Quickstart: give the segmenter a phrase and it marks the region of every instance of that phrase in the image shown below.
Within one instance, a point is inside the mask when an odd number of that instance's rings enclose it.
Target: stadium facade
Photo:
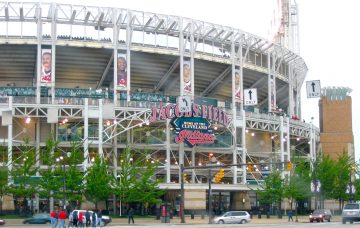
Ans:
[[[84,161],[80,168],[86,170],[95,154],[106,157],[114,174],[118,173],[119,155],[127,146],[149,152],[148,158],[161,164],[156,177],[164,180],[160,187],[168,190],[164,199],[178,205],[180,166],[208,166],[212,164],[239,165],[225,168],[225,174],[221,182],[213,184],[214,208],[248,209],[258,205],[255,192],[264,177],[273,169],[283,169],[270,163],[290,161],[292,156],[314,158],[319,137],[319,130],[312,125],[301,120],[300,90],[307,72],[306,64],[298,54],[282,46],[238,29],[182,17],[130,10],[90,6],[43,3],[0,2],[0,109],[2,124],[0,128],[1,144],[7,148],[6,155],[2,157],[2,164],[12,170],[13,162],[21,160],[21,152],[18,146],[23,144],[26,137],[37,150],[37,167],[43,167],[40,151],[50,135],[60,142],[59,146],[66,152],[73,140],[82,140]],[[186,170],[185,197],[185,209],[206,210],[208,174],[206,170]],[[250,173],[245,164],[249,162],[256,164]],[[283,176],[289,174],[285,169]]]

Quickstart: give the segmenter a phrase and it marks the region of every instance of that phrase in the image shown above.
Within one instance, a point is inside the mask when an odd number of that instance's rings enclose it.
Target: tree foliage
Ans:
[[[112,193],[112,188],[114,185],[114,177],[108,174],[107,170],[107,166],[105,160],[98,156],[96,156],[94,162],[87,171],[85,178],[85,190],[84,192],[87,199],[95,203],[95,208],[97,209],[98,202],[107,199]]]
[[[284,184],[279,171],[272,171],[269,176],[265,178],[264,188],[262,191],[258,191],[258,193],[260,197],[260,201],[263,203],[268,204],[277,203],[281,203],[282,198],[284,193],[283,188]]]
[[[132,151],[127,147],[123,152],[120,157],[120,171],[117,178],[115,192],[122,202],[127,203],[135,202],[146,203],[154,203],[159,202],[160,197],[165,193],[162,190],[158,189],[158,185],[159,181],[153,178],[156,172],[157,164],[148,161],[145,154],[134,151]]]

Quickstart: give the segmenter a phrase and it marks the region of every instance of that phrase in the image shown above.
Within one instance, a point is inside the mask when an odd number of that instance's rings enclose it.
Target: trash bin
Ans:
[[[170,223],[170,212],[171,204],[169,203],[164,203],[162,204],[161,205],[161,223]]]

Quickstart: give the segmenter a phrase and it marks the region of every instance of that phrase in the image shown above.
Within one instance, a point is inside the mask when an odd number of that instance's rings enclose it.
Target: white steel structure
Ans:
[[[300,91],[308,69],[303,59],[296,53],[262,38],[238,29],[191,19],[154,13],[102,7],[60,4],[8,2],[0,2],[0,111],[2,122],[0,129],[1,144],[8,147],[6,165],[11,169],[13,161],[21,156],[15,147],[23,143],[23,137],[29,137],[32,144],[40,151],[51,132],[63,148],[70,147],[70,140],[82,139],[84,156],[83,169],[87,168],[92,155],[97,153],[112,160],[114,175],[118,172],[118,156],[125,146],[152,151],[149,159],[161,163],[158,175],[165,178],[160,188],[179,191],[179,165],[206,165],[213,156],[221,163],[228,164],[287,161],[295,154],[314,158],[319,137],[319,130],[300,120]],[[176,102],[176,97],[184,95],[183,66],[187,61],[191,66],[192,86],[190,95],[194,103],[205,104],[227,113],[231,120],[228,126],[218,126],[216,121],[211,122],[217,140],[214,144],[191,147],[173,142],[174,133],[169,120],[150,123],[153,106],[159,107]],[[257,181],[272,167],[259,167],[250,174],[244,166],[226,169],[224,184],[214,184],[214,191],[241,193],[246,209],[257,204],[249,192],[258,186]],[[235,72],[240,72],[241,91],[248,88],[257,88],[257,106],[244,106],[242,100],[236,98]],[[184,188],[189,191],[206,191],[207,179],[203,171],[192,171]],[[119,54],[127,58],[128,81],[123,90],[114,89],[118,68],[117,61]],[[52,59],[52,79],[45,86],[41,80],[42,50],[50,50]],[[185,200],[188,210],[192,207],[189,198]],[[41,166],[41,156],[39,151],[38,158],[37,166]],[[28,117],[32,119],[28,125],[23,120]],[[231,203],[231,208],[239,207]]]

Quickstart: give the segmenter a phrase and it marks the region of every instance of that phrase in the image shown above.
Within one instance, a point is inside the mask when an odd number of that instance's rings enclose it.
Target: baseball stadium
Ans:
[[[14,163],[23,160],[21,146],[27,143],[37,148],[35,165],[41,169],[45,166],[40,152],[49,137],[54,137],[63,151],[68,151],[73,141],[81,141],[83,162],[78,165],[79,169],[86,170],[91,164],[92,159],[96,154],[107,159],[109,171],[116,175],[121,171],[118,166],[121,153],[128,147],[137,149],[147,154],[147,160],[159,163],[155,178],[163,180],[159,187],[165,190],[164,201],[169,202],[177,209],[180,204],[181,182],[183,178],[185,211],[206,211],[211,204],[214,210],[237,209],[249,210],[258,206],[256,190],[260,189],[264,178],[274,169],[279,169],[284,177],[289,174],[285,164],[295,155],[310,159],[314,158],[319,140],[319,129],[301,119],[301,89],[308,70],[305,62],[295,49],[296,25],[296,7],[283,0],[281,26],[277,37],[286,41],[269,40],[246,32],[240,29],[177,16],[117,8],[51,3],[0,2],[0,143],[5,152],[0,159],[2,165],[11,170]],[[212,199],[209,195],[209,184],[221,165],[223,174],[220,179],[212,184]],[[35,195],[35,208],[42,210],[42,199]],[[55,200],[51,202],[50,208],[62,203]],[[117,206],[113,199],[109,195],[109,202]]]

